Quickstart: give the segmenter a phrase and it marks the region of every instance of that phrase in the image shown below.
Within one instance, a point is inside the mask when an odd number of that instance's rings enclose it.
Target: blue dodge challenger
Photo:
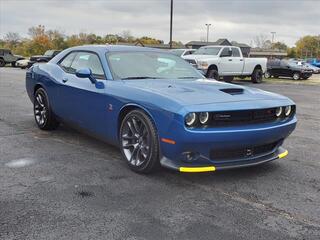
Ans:
[[[33,104],[35,120],[41,130],[53,130],[62,122],[83,130],[114,145],[119,146],[124,158],[132,170],[141,173],[146,173],[156,170],[161,166],[182,172],[203,172],[257,165],[285,157],[289,152],[280,146],[295,128],[297,120],[295,114],[296,107],[293,101],[284,96],[255,89],[220,82],[203,77],[196,69],[179,57],[161,50],[140,47],[99,45],[72,47],[63,51],[46,64],[41,64],[31,67],[26,74],[26,90]]]

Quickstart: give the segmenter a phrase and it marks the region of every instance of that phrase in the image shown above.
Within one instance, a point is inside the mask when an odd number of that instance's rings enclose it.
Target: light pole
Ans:
[[[172,49],[172,32],[173,18],[173,0],[171,0],[170,13],[170,39],[169,46],[170,44],[170,49]]]
[[[274,40],[276,32],[271,32],[272,36],[271,45],[271,58],[273,58],[273,54],[274,44]]]
[[[212,24],[205,24],[207,28],[207,44],[209,41],[209,29],[211,25]]]
[[[272,36],[272,45],[273,45],[275,37],[276,32],[271,32]]]

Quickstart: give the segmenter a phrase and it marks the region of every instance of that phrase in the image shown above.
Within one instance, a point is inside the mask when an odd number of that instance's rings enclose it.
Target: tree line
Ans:
[[[45,26],[41,25],[35,26],[28,29],[28,38],[22,38],[18,33],[10,32],[5,35],[3,39],[0,39],[0,48],[7,48],[12,50],[16,54],[27,56],[42,54],[49,49],[55,49],[60,50],[79,45],[90,44],[109,44],[128,43],[133,44],[137,43],[144,44],[164,44],[165,41],[145,36],[139,38],[133,37],[129,30],[118,34],[108,34],[101,36],[91,33],[83,33],[67,35],[60,31],[56,30],[46,30]],[[276,49],[288,52],[288,57],[297,58],[302,58],[315,57],[320,58],[320,36],[305,36],[301,38],[296,42],[296,46],[291,48],[282,42],[271,42],[266,35],[261,34],[261,35],[255,37],[253,41],[256,47],[267,49]],[[173,45],[182,45],[182,42],[173,42]]]
[[[293,58],[320,58],[320,35],[316,36],[316,35],[313,36],[309,35],[301,37],[297,42],[296,41],[295,47],[288,47],[285,43],[277,41],[278,42],[273,42],[269,40],[267,35],[261,34],[260,34],[253,39],[253,43],[256,47],[264,49],[270,49],[277,50],[286,51],[288,55],[288,57]]]
[[[62,50],[74,46],[88,44],[107,44],[130,43],[134,44],[138,42],[144,44],[164,44],[163,40],[161,40],[145,36],[143,37],[137,38],[131,35],[130,31],[124,31],[119,34],[108,34],[104,36],[100,36],[95,34],[82,33],[70,35],[67,35],[57,30],[46,30],[44,25],[38,25],[28,29],[28,38],[22,38],[18,33],[10,32],[5,35],[3,39],[0,39],[0,48],[6,48],[11,49],[13,53],[25,56],[30,56],[34,55],[43,54],[46,50],[53,49]]]

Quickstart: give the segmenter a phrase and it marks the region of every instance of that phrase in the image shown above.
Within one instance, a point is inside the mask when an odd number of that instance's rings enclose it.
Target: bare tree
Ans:
[[[130,42],[134,41],[134,38],[131,33],[130,30],[125,30],[119,35],[125,40],[123,41]]]
[[[261,35],[257,35],[253,40],[255,47],[261,48],[265,48],[267,49],[271,48],[272,44],[270,40],[269,40],[267,35],[263,34],[259,34]]]
[[[14,32],[8,32],[5,36],[4,38],[5,42],[10,43],[8,44],[14,45],[18,43],[21,39],[20,35],[18,33]]]

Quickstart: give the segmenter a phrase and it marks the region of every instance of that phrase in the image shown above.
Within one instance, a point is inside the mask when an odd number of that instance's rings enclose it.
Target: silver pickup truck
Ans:
[[[264,72],[266,71],[267,65],[267,58],[244,58],[241,51],[239,47],[229,46],[206,46],[200,48],[191,55],[183,56],[183,58],[191,64],[202,72],[206,77],[211,78],[218,80],[222,77],[224,81],[228,82],[232,81],[234,77],[239,77],[243,78],[247,77],[251,77],[252,82],[256,83],[260,83],[262,81]]]

